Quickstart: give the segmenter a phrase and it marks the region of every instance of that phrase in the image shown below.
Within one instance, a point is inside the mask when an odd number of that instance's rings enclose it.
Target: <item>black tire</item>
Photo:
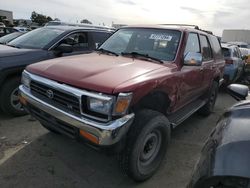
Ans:
[[[18,88],[20,84],[20,78],[16,77],[15,77],[6,81],[1,88],[0,93],[0,107],[2,111],[6,114],[14,116],[22,116],[27,114],[27,113],[24,109],[19,101],[18,96]]]
[[[212,85],[208,94],[208,100],[206,104],[200,109],[199,109],[198,113],[202,115],[206,116],[210,115],[213,111],[214,107],[217,97],[219,86],[218,82],[214,81],[213,81]]]
[[[143,110],[136,113],[135,120],[130,129],[128,133],[126,145],[124,150],[119,156],[120,164],[123,171],[131,178],[136,181],[144,181],[152,176],[156,171],[159,167],[165,156],[169,141],[170,141],[170,124],[168,120],[165,116],[158,112],[151,110]]]

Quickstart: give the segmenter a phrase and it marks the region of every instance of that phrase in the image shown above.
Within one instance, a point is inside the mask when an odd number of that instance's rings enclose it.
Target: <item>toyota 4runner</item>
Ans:
[[[205,115],[209,115],[213,109],[216,99],[219,86],[222,80],[224,63],[220,44],[216,36],[197,27],[183,26],[157,25],[153,26],[131,26],[122,28],[116,31],[95,53],[60,58],[29,65],[22,74],[22,84],[19,88],[21,102],[30,113],[39,120],[42,125],[50,131],[64,134],[74,138],[81,138],[96,147],[111,149],[119,154],[119,159],[122,169],[132,178],[137,181],[143,181],[152,176],[160,165],[165,155],[170,138],[172,128],[174,128],[195,112]]]

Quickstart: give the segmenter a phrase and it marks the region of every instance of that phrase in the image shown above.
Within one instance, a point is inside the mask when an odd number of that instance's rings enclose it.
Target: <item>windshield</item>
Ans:
[[[120,29],[109,38],[100,48],[113,52],[119,55],[126,53],[136,52],[140,54],[146,54],[151,57],[159,59],[165,61],[170,61],[174,60],[176,55],[180,39],[181,33],[182,32],[174,30],[157,29],[133,28],[128,28],[124,29]]]
[[[43,27],[43,28],[36,29],[25,34],[15,39],[9,43],[8,43],[9,45],[21,48],[42,49],[47,45],[58,36],[64,32],[65,31],[57,29],[51,28],[47,28]]]
[[[14,39],[23,34],[24,33],[19,32],[15,32],[4,36],[0,38],[0,43],[3,44],[4,44]]]

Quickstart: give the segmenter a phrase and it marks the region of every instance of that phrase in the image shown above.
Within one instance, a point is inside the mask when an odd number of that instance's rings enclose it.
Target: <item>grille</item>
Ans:
[[[64,110],[74,112],[72,113],[80,115],[81,114],[80,109],[80,103],[78,98],[74,96],[67,93],[62,92],[43,84],[33,81],[31,81],[30,86],[31,91],[33,95],[46,102],[59,108]]]

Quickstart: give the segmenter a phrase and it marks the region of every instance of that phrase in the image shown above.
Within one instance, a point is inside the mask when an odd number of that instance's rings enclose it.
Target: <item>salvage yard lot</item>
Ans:
[[[220,93],[218,97],[214,112],[213,114],[205,118],[196,114],[191,117],[173,131],[170,146],[164,164],[160,169],[152,178],[145,182],[140,184],[135,183],[130,179],[122,174],[115,158],[96,151],[82,144],[63,136],[53,134],[44,129],[37,121],[30,121],[28,116],[17,118],[12,118],[0,115],[0,188],[19,187],[31,188],[50,187],[57,188],[68,187],[72,188],[77,187],[111,187],[141,187],[145,188],[154,187],[184,188],[188,181],[203,144],[213,127],[215,127],[217,120],[224,110],[236,102],[235,100],[225,93]]]

